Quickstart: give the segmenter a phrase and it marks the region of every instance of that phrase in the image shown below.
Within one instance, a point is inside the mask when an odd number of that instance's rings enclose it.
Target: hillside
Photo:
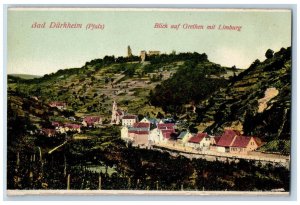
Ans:
[[[87,114],[99,114],[105,117],[107,122],[111,115],[111,110],[112,102],[115,100],[120,108],[130,113],[152,116],[157,116],[158,113],[165,114],[161,107],[150,105],[148,97],[150,91],[160,84],[173,76],[184,65],[190,61],[200,65],[206,62],[208,67],[217,65],[208,61],[206,54],[190,53],[163,55],[158,56],[152,56],[145,62],[137,61],[136,56],[131,59],[125,58],[115,58],[112,56],[107,56],[102,59],[96,59],[86,63],[83,67],[60,70],[58,72],[46,75],[38,79],[29,80],[17,79],[9,77],[9,89],[28,96],[36,96],[46,104],[52,101],[61,101],[66,102],[68,106],[68,110],[75,111],[77,118]],[[229,69],[227,73],[224,67],[217,73],[221,73],[227,78],[234,73]],[[216,77],[221,79],[221,76]]]
[[[231,83],[226,87],[212,94],[210,98],[198,104],[197,108],[198,117],[197,121],[198,129],[212,133],[222,132],[223,128],[230,127],[242,131],[247,135],[255,135],[260,136],[265,142],[269,142],[265,146],[266,150],[273,151],[279,151],[288,152],[289,148],[291,117],[291,48],[286,49],[282,48],[279,52],[275,53],[274,56],[270,56],[263,62],[255,61],[249,68],[233,79]]]
[[[209,97],[211,93],[221,88],[226,86],[230,81],[224,77],[230,72],[234,74],[240,71],[234,68],[232,72],[230,69],[208,61],[203,61],[199,62],[193,61],[186,61],[171,78],[164,81],[160,84],[156,86],[154,90],[150,94],[150,101],[153,105],[158,106],[163,108],[163,110],[176,116],[187,114],[187,108],[191,108],[200,101]]]

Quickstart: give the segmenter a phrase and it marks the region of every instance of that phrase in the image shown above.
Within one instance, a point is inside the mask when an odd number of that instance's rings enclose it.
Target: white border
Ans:
[[[150,7],[168,7],[166,6],[173,7],[193,7],[197,6],[212,7],[219,7],[219,3],[225,6],[231,4],[238,4],[236,5],[229,5],[234,8],[239,7],[245,7],[249,8],[254,5],[255,8],[262,6],[267,3],[272,3],[275,8],[285,7],[287,3],[292,4],[298,4],[298,0],[280,0],[276,1],[272,0],[254,0],[250,2],[241,3],[241,1],[237,0],[231,0],[227,1],[225,5],[223,0],[212,0],[204,2],[205,4],[198,4],[199,2],[195,0],[188,0],[179,2],[184,5],[175,4],[173,3],[178,3],[178,1],[172,0],[166,0],[162,3],[161,0],[154,0],[145,2],[141,2],[136,0],[126,0],[126,2],[119,1],[113,0],[108,1],[86,0],[79,0],[75,2],[63,2],[65,5],[62,6],[68,6],[74,4],[78,7],[80,3],[84,8],[88,4],[95,4],[87,6],[98,6],[111,7],[115,4],[123,4],[124,8],[130,6],[129,4],[134,4],[138,7],[142,7],[147,4],[155,4],[157,5],[150,5]],[[292,124],[294,125],[292,130],[295,136],[299,136],[299,133],[296,128],[298,124],[296,120],[296,116],[298,112],[296,108],[297,106],[295,102],[300,102],[295,98],[297,97],[296,92],[298,89],[299,84],[296,83],[296,79],[298,76],[299,72],[293,71],[293,108],[292,112],[294,113]],[[282,204],[281,200],[286,201],[286,197],[282,198],[270,198],[266,197],[263,199],[260,197],[255,199],[239,197],[240,198],[223,198],[224,202],[221,204],[238,204],[230,200],[262,200],[262,202],[254,202],[260,204],[270,204],[265,200],[270,200],[272,204]],[[1,10],[1,21],[3,24],[4,16],[3,4],[24,4],[28,4],[25,6],[38,6],[36,5],[27,5],[30,4],[40,4],[41,2],[37,0],[3,0]],[[1,195],[1,198],[7,200],[72,200],[72,198],[64,197],[66,198],[57,198],[39,197],[38,199],[33,197],[19,198],[13,198],[8,199],[5,195]],[[6,92],[6,88],[5,84],[6,80],[1,83],[1,93],[3,97],[0,102],[2,108],[5,106],[6,101],[4,101]],[[142,198],[134,198],[136,197],[123,198],[123,200],[166,200],[166,198],[150,198],[146,196]],[[61,6],[60,3],[63,3],[59,0],[47,0],[47,6],[53,7],[56,6]],[[3,26],[1,26],[1,32],[0,45],[4,46],[4,39]],[[296,54],[293,54],[293,69],[297,68],[298,62],[294,60],[298,59],[297,58]],[[0,125],[1,129],[5,133],[4,126],[5,128],[3,121],[5,121],[5,117],[0,119]],[[285,202],[284,204],[297,204],[298,199],[289,199],[294,201]],[[6,71],[2,69],[0,73],[3,80],[6,78]],[[295,40],[296,36],[294,36],[293,39],[293,50],[297,50],[297,45]],[[3,52],[4,54],[1,58],[1,62],[3,66],[3,64],[5,57],[5,50],[3,46]],[[0,149],[5,153],[5,149],[4,143],[0,143]],[[183,200],[184,198],[179,199],[175,196],[167,199],[168,200]],[[299,22],[299,15],[296,15],[296,18],[293,18],[293,21]],[[297,160],[297,170],[299,170],[299,157],[294,160]],[[5,116],[6,114],[1,108],[0,115]],[[7,186],[1,186],[1,193],[5,194],[4,189],[2,189]],[[296,34],[298,28],[294,25],[294,35]],[[210,198],[210,202],[212,200],[219,201],[219,198]],[[82,198],[80,200],[94,200],[96,199]],[[4,178],[3,173],[4,175],[3,169],[1,169],[1,174],[3,180]],[[2,157],[7,155],[1,155],[1,162],[6,160]],[[297,177],[296,187],[297,189],[297,184],[299,184],[299,177]],[[253,204],[253,202],[243,202],[243,204]],[[111,200],[119,200],[121,199],[105,198]],[[192,198],[192,200],[201,200],[202,199],[196,198]],[[295,152],[296,145],[292,145]],[[190,198],[185,197],[185,200],[191,200]],[[99,199],[99,198],[95,200],[106,200],[104,199]],[[102,5],[94,5],[101,3]],[[299,140],[297,140],[298,144],[299,148]],[[188,4],[195,4],[193,5],[186,5]],[[3,168],[5,165],[3,162]],[[9,201],[4,203],[10,203]],[[26,204],[24,201],[22,204]],[[30,202],[31,205],[34,202]],[[110,4],[108,5],[103,5],[104,4]],[[76,197],[77,200],[80,199]],[[298,8],[294,8],[295,10]],[[3,67],[5,68],[5,64]],[[179,202],[180,204],[183,202]]]

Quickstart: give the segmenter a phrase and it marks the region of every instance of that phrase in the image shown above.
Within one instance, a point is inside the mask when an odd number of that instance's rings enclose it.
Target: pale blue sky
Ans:
[[[134,55],[139,55],[140,50],[159,50],[168,54],[173,50],[177,52],[193,52],[206,53],[211,61],[227,66],[234,66],[246,68],[257,58],[263,60],[265,52],[269,47],[275,51],[291,45],[291,13],[287,11],[257,11],[253,10],[243,11],[239,10],[235,11],[211,11],[151,11],[147,10],[141,11],[85,10],[17,10],[11,9],[8,13],[8,74],[15,73],[42,75],[66,68],[79,67],[83,66],[86,62],[96,58],[101,58],[106,55],[125,56],[127,52],[127,46],[130,45]],[[155,23],[182,24],[221,25],[243,26],[241,31],[199,30],[193,30],[153,29]],[[105,29],[101,31],[97,30],[89,31],[82,29],[32,29],[31,25],[35,22],[41,23],[46,22],[46,28],[52,22],[62,22],[79,23],[84,26],[88,23],[98,23],[105,24]]]

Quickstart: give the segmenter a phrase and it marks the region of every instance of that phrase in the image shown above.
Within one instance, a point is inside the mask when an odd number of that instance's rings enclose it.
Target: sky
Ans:
[[[226,66],[235,66],[239,68],[247,68],[256,59],[264,60],[266,49],[277,51],[281,48],[291,46],[291,12],[287,10],[180,10],[158,10],[148,9],[144,10],[78,9],[11,9],[8,12],[7,35],[7,74],[21,74],[42,75],[52,73],[60,69],[80,67],[88,61],[98,58],[102,58],[106,55],[127,56],[127,46],[130,46],[134,55],[139,55],[141,50],[158,50],[164,53],[171,53],[174,49],[177,53],[184,52],[191,52],[206,53],[210,61]],[[49,28],[51,22],[82,24],[82,29],[71,28],[67,29]],[[232,26],[241,26],[241,30],[218,30],[219,25]],[[85,30],[87,24],[104,25],[104,29]],[[183,24],[194,25],[192,24],[202,25],[205,29],[184,29]],[[169,28],[165,29],[154,28],[156,23],[167,24]],[[31,28],[34,23],[45,24],[45,28]],[[170,26],[179,24],[178,29],[170,28]],[[216,25],[215,29],[210,30],[206,27]]]

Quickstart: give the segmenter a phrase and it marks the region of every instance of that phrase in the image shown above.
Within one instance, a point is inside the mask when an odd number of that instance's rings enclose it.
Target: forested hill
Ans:
[[[232,80],[232,82],[225,87],[211,95],[209,99],[199,104],[197,110],[198,118],[197,122],[199,128],[211,133],[215,133],[222,132],[224,128],[228,127],[243,131],[247,135],[256,135],[261,137],[264,141],[269,143],[265,147],[268,149],[276,151],[289,151],[289,142],[291,135],[291,47],[285,49],[283,48],[278,52],[274,54],[272,50],[266,51],[266,60],[262,62],[256,61],[246,70]]]

